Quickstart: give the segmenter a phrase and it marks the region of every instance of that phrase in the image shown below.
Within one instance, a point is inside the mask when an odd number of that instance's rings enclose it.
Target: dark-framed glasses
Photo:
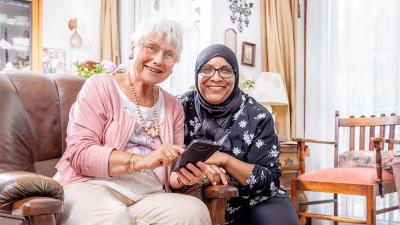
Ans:
[[[223,78],[229,78],[233,76],[234,75],[234,71],[233,68],[227,67],[222,67],[218,69],[214,68],[210,66],[204,66],[200,68],[199,73],[204,77],[210,78],[211,77],[215,74],[216,71],[218,71],[218,74]]]
[[[162,56],[165,63],[167,63],[172,64],[177,62],[178,58],[178,56],[176,52],[172,50],[166,49],[160,48],[162,47],[158,44],[154,43],[143,43],[142,46],[143,50],[146,55],[154,57],[154,56],[158,55],[161,51],[163,52]]]

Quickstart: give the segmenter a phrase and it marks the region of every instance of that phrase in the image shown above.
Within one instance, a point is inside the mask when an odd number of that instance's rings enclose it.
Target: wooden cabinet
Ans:
[[[300,173],[300,166],[299,155],[297,147],[297,142],[281,142],[281,154],[279,158],[281,165],[282,171],[282,175],[280,179],[281,184],[290,196],[291,190],[291,180],[294,180]],[[304,192],[299,192],[298,196],[299,202],[303,202],[307,201],[307,197]],[[307,225],[311,224],[310,220],[305,220],[304,218],[300,220],[300,225]],[[299,210],[301,212],[306,212],[308,208],[307,206],[301,206]]]
[[[37,71],[41,69],[41,53],[42,49],[41,44],[41,0],[0,0],[0,71],[21,70],[32,70]]]
[[[295,179],[299,174],[300,173],[299,164],[299,160],[297,148],[297,143],[295,142],[281,142],[281,154],[279,158],[281,165],[282,171],[282,175],[280,180],[281,184],[288,193],[290,194],[291,184],[291,180]]]

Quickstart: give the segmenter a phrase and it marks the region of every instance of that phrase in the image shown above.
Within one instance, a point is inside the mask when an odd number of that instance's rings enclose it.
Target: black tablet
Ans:
[[[205,161],[212,155],[222,147],[212,142],[199,139],[197,140],[193,140],[187,147],[180,157],[178,157],[176,162],[175,163],[172,167],[172,171],[177,172],[178,172],[181,167],[185,167],[188,163],[192,163],[195,166],[196,162],[200,161],[204,162]]]

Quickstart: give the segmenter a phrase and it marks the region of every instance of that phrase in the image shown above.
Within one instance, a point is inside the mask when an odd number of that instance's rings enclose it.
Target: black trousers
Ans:
[[[243,213],[240,219],[233,225],[299,225],[299,221],[295,210],[289,198],[285,197],[276,197],[274,198],[270,198],[255,205],[254,206],[243,211]]]

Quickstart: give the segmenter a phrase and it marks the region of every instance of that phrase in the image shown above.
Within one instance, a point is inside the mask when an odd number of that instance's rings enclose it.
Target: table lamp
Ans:
[[[255,99],[261,104],[268,109],[268,110],[272,115],[274,122],[277,123],[275,115],[272,110],[272,105],[287,105],[289,104],[287,92],[285,82],[283,77],[281,74],[273,72],[262,72],[253,80],[247,80],[250,85],[243,85],[248,87],[243,89],[243,91],[251,96]],[[283,137],[278,137],[282,140],[287,140]]]
[[[282,75],[278,73],[272,72],[262,72],[258,74],[254,81],[253,87],[251,87],[244,91],[254,98],[260,103],[261,103],[272,113],[272,105],[287,105],[289,102],[284,79]]]

